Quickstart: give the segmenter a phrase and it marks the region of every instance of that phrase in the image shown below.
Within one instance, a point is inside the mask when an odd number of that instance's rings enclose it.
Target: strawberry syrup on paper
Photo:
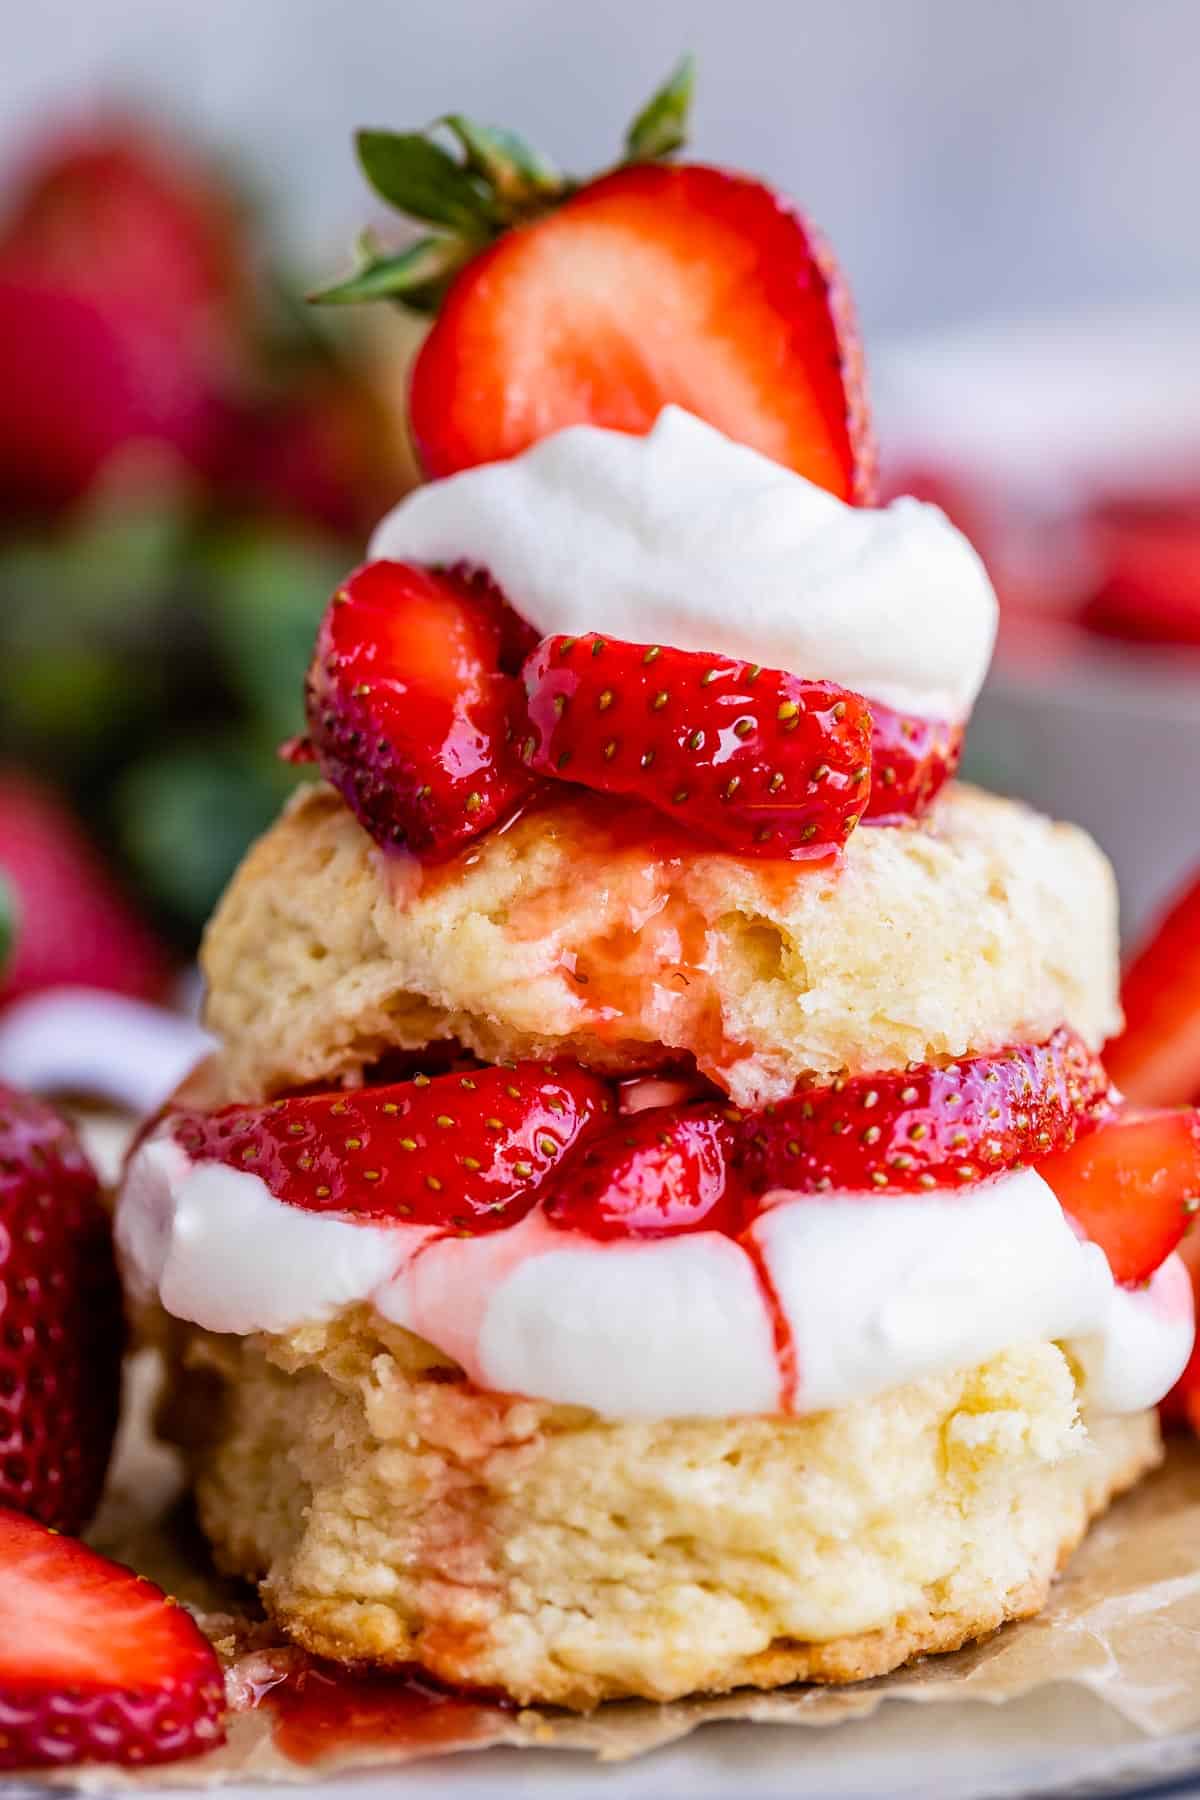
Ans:
[[[439,1754],[491,1740],[514,1708],[503,1699],[467,1694],[440,1686],[418,1668],[392,1675],[353,1673],[298,1653],[289,1653],[280,1668],[251,1683],[246,1704],[255,1709],[269,1711],[274,1717],[273,1746],[291,1762],[307,1767],[360,1750],[385,1751],[397,1759]]]

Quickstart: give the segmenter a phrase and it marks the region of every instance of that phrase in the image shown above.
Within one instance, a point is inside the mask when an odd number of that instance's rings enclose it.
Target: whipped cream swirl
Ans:
[[[935,506],[904,498],[883,509],[856,508],[676,407],[667,407],[644,438],[586,425],[560,430],[509,461],[478,467],[414,491],[379,524],[370,543],[371,557],[434,564],[464,563],[486,569],[542,636],[600,631],[614,638],[726,655],[844,686],[895,709],[957,724],[964,722],[986,674],[995,636],[998,605],[985,569],[968,541]]]
[[[909,1197],[850,1194],[775,1196],[747,1234],[750,1249],[715,1232],[604,1242],[550,1225],[538,1208],[517,1225],[477,1238],[457,1238],[419,1225],[366,1223],[302,1210],[276,1198],[254,1172],[195,1160],[161,1126],[132,1159],[117,1213],[117,1241],[132,1289],[178,1317],[216,1332],[281,1334],[362,1304],[433,1343],[484,1388],[588,1407],[608,1417],[679,1417],[824,1411],[913,1380],[978,1364],[1007,1347],[1064,1339],[1084,1372],[1088,1403],[1098,1411],[1134,1412],[1166,1394],[1187,1362],[1193,1341],[1192,1288],[1180,1258],[1171,1256],[1144,1290],[1116,1287],[1101,1249],[1077,1237],[1049,1186],[1028,1169],[964,1190]],[[785,1363],[778,1350],[781,1321],[794,1353]]]

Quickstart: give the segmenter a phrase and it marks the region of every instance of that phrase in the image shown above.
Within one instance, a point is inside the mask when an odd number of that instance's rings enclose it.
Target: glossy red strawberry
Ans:
[[[100,1494],[116,1427],[123,1334],[122,1306],[107,1211],[101,1202],[96,1174],[66,1123],[44,1103],[0,1085],[0,1505],[21,1509],[58,1528],[79,1531],[90,1519]]]
[[[1039,1172],[1053,1189],[1063,1207],[1091,1240],[1103,1247],[1117,1282],[1134,1283],[1146,1280],[1178,1245],[1200,1208],[1200,1111],[1190,1109],[1154,1111],[1125,1107],[1101,1123],[1100,1127],[1038,1165]]]
[[[870,781],[870,716],[866,701],[847,690],[721,657],[589,636],[545,639],[524,665],[530,731],[521,750],[532,771],[597,790],[639,798],[739,854],[795,860],[830,856],[845,842],[866,804]]]
[[[215,1653],[189,1614],[149,1581],[74,1540],[13,1512],[0,1510],[0,1770],[70,1766],[87,1760],[138,1766],[197,1755],[223,1741],[224,1683]]]
[[[413,368],[410,415],[419,455],[431,478],[511,456],[557,429],[582,422],[644,434],[667,403],[675,403],[844,498],[867,499],[875,482],[861,359],[850,302],[831,255],[808,223],[764,184],[711,167],[640,165],[619,170],[583,188],[545,217],[503,237],[458,274]]]
[[[520,686],[502,665],[517,628],[498,591],[482,580],[378,560],[356,570],[337,592],[322,622],[306,688],[310,738],[322,771],[378,843],[402,846],[426,858],[443,857],[497,822],[527,795],[534,783],[511,743],[513,710],[520,704]]]
[[[1167,1105],[1200,1101],[1200,878],[1196,878],[1178,897],[1127,967],[1120,994],[1126,1022],[1123,1032],[1106,1047],[1105,1058],[1115,1083],[1131,1099],[1145,1105]]]
[[[739,1189],[730,1174],[733,1133],[723,1108],[713,1104],[647,1110],[625,1120],[582,1150],[549,1189],[543,1205],[551,1224],[600,1239],[657,1237],[708,1229],[734,1235],[740,1228]]]
[[[158,995],[166,979],[166,962],[160,948],[119,891],[68,809],[49,787],[20,771],[0,767],[0,873],[10,892],[16,919],[12,959],[0,968],[0,1003],[54,986],[86,984],[147,999]]]
[[[957,768],[963,747],[964,727],[899,712],[871,700],[872,736],[872,779],[870,796],[863,816],[864,823],[896,823],[908,817],[922,817]]]
[[[862,1076],[807,1091],[744,1119],[739,1127],[740,1167],[751,1190],[918,1192],[937,1187],[955,1187],[1039,1159],[1091,1129],[1109,1106],[1109,1085],[1102,1065],[1073,1033],[1063,1027],[1042,1046],[1021,1046],[939,1067],[924,1065],[902,1072]]]
[[[581,1139],[601,1128],[615,1106],[607,1085],[574,1065],[546,1066],[526,1062],[354,1091],[284,1099],[259,1107],[228,1107],[216,1113],[176,1112],[168,1119],[172,1134],[194,1160],[214,1160],[258,1175],[278,1198],[307,1210],[479,1232],[511,1224],[529,1208],[546,1176]]]

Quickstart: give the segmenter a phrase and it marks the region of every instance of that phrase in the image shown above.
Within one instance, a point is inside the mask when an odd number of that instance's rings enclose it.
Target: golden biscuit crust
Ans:
[[[234,1340],[178,1327],[170,1428],[191,1454],[201,1520],[226,1568],[259,1581],[267,1610],[296,1642],[331,1659],[389,1668],[417,1661],[445,1681],[503,1688],[519,1700],[585,1708],[622,1695],[656,1699],[805,1680],[842,1683],[880,1674],[923,1652],[950,1650],[1042,1606],[1057,1569],[1107,1502],[1161,1459],[1161,1442],[1153,1413],[1081,1424],[1076,1372],[1060,1347],[1041,1343],[817,1417],[628,1421],[472,1389],[446,1359],[406,1333],[359,1314],[282,1339]]]
[[[615,1073],[693,1062],[742,1105],[759,1106],[790,1092],[799,1077],[892,1068],[1045,1037],[1065,1021],[1096,1047],[1118,1027],[1116,893],[1109,864],[1084,832],[955,783],[921,825],[856,830],[839,869],[756,863],[697,848],[656,858],[634,832],[595,828],[595,808],[565,797],[482,839],[464,859],[430,872],[380,852],[329,788],[305,788],[248,855],[209,926],[204,948],[209,1025],[223,1041],[229,1096],[249,1101],[310,1083],[352,1082],[391,1049],[420,1049],[436,1038],[456,1038],[486,1061],[566,1055]]]

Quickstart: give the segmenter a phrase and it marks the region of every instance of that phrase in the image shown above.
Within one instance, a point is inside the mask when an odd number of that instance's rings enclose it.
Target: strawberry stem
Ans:
[[[624,163],[634,163],[659,160],[669,157],[686,143],[695,76],[695,56],[687,52],[666,81],[655,93],[635,118],[626,135]]]
[[[511,228],[554,208],[577,190],[579,183],[562,175],[552,162],[516,133],[451,112],[421,132],[400,133],[376,129],[359,130],[355,139],[359,163],[373,191],[407,218],[439,229],[398,250],[384,249],[370,233],[360,238],[356,266],[348,276],[308,296],[314,304],[344,304],[387,299],[419,312],[436,312],[451,280],[482,248]],[[695,59],[688,53],[637,115],[625,136],[623,165],[670,158],[685,143],[695,75]],[[433,135],[440,130],[450,133],[462,155],[458,158]]]

